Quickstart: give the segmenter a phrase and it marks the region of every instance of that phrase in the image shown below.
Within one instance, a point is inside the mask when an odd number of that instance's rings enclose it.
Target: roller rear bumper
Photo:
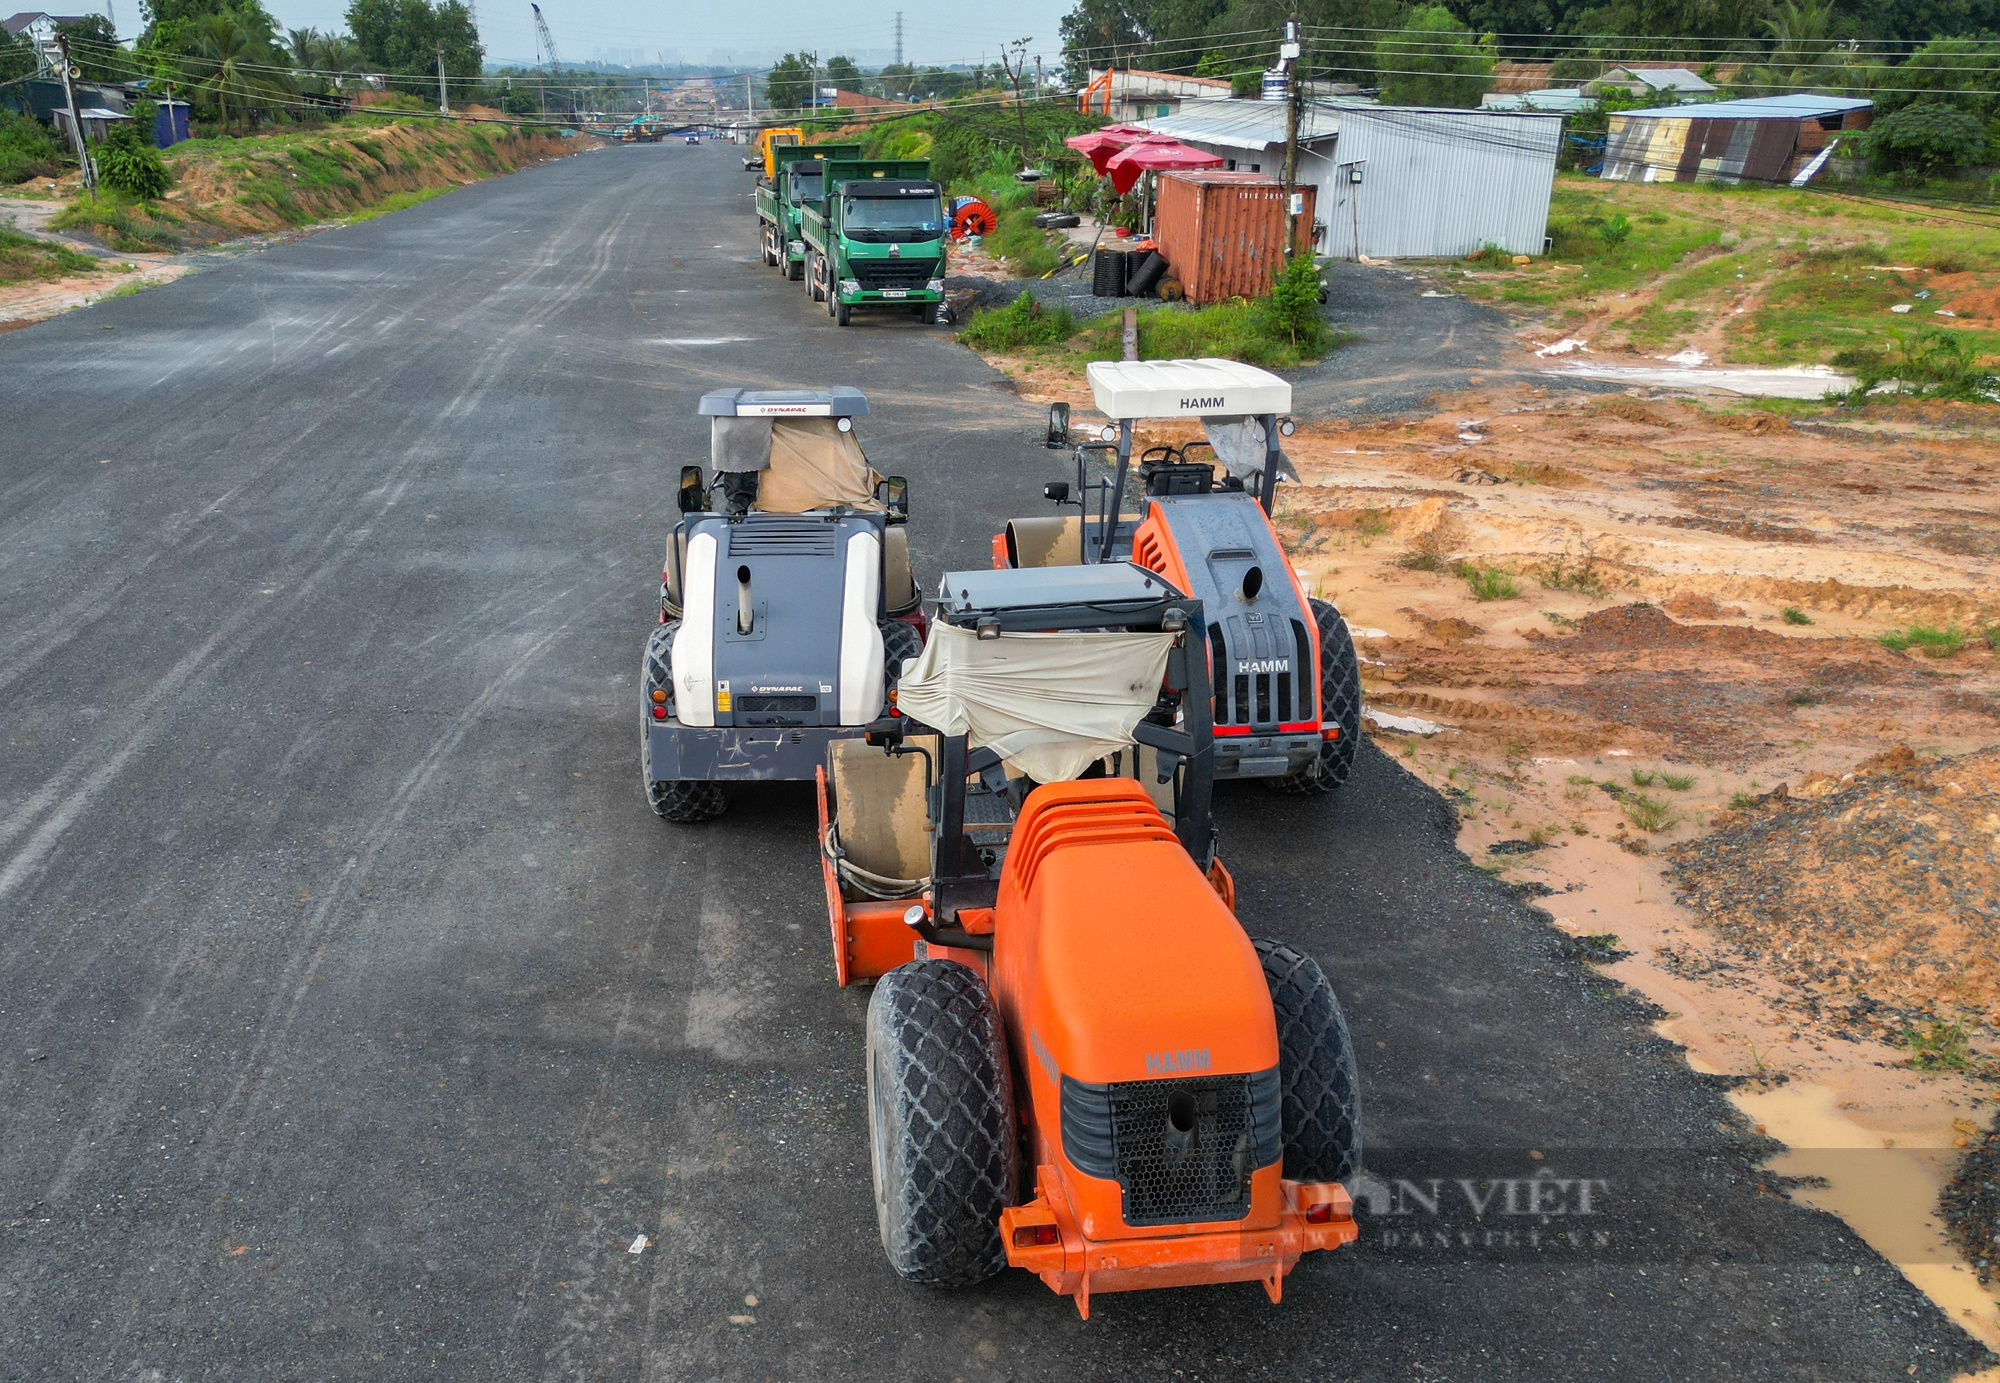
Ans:
[[[1350,1197],[1340,1184],[1283,1181],[1284,1205],[1277,1226],[1261,1230],[1221,1227],[1198,1228],[1186,1234],[1095,1240],[1084,1237],[1071,1209],[1057,1167],[1038,1168],[1038,1195],[1031,1203],[1001,1211],[1001,1231],[1009,1265],[1033,1272],[1056,1293],[1073,1297],[1082,1316],[1088,1317],[1090,1296],[1095,1293],[1232,1282],[1259,1282],[1274,1303],[1281,1298],[1283,1278],[1306,1252],[1341,1248],[1358,1238]]]

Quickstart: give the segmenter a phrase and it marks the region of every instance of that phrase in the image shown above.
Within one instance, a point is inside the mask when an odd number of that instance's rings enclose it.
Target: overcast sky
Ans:
[[[661,61],[767,63],[780,53],[806,47],[826,56],[845,52],[866,63],[890,60],[897,4],[881,0],[745,0],[717,5],[645,3],[641,0],[539,0],[559,53],[565,61],[601,60],[631,65]],[[1028,36],[1051,68],[1059,60],[1059,19],[1071,6],[1070,0],[1008,0],[985,6],[934,0],[930,5],[903,5],[905,61],[934,64],[990,59],[1004,43]],[[472,0],[489,60],[532,60],[536,50],[529,0]],[[346,0],[265,0],[269,11],[287,27],[343,28]],[[125,0],[119,7],[137,13],[137,0]]]

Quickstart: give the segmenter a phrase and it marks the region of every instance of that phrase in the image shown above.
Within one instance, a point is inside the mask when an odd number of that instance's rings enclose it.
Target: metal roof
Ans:
[[[1764,119],[1812,119],[1872,107],[1871,100],[1806,94],[1794,94],[1614,112],[1615,116],[1634,118]]]
[[[1489,93],[1482,97],[1481,110],[1512,111],[1578,112],[1595,107],[1598,99],[1587,95],[1579,88],[1545,88],[1514,93]]]
[[[1621,67],[1613,70],[1625,72],[1629,77],[1654,90],[1677,90],[1697,92],[1713,91],[1715,87],[1688,68],[1646,68]]]
[[[1148,130],[1202,143],[1258,151],[1285,141],[1287,102],[1227,99],[1185,103],[1177,113],[1136,122]],[[1327,103],[1307,102],[1300,116],[1300,137],[1303,142],[1336,135],[1339,129],[1338,109]]]

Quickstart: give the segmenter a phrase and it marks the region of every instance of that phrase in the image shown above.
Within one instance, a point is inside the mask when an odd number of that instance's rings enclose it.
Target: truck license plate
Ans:
[[[907,297],[909,290],[905,289],[885,289],[881,291],[881,296],[886,299],[898,299]]]

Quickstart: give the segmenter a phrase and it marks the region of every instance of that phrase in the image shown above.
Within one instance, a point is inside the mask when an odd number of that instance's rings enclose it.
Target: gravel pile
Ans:
[[[1672,850],[1670,876],[1678,892],[1721,934],[1758,958],[1790,988],[1792,1001],[1815,1017],[1859,1035],[1896,1039],[1907,1029],[1940,1022],[2000,1027],[2000,747],[1923,763],[1901,748],[1864,763],[1840,779],[1815,774],[1743,812],[1720,814],[1713,834]]]
[[[1972,1266],[1982,1284],[1991,1284],[2000,1265],[2000,1123],[1995,1123],[1970,1147],[1939,1199],[1939,1212],[1950,1238]]]

